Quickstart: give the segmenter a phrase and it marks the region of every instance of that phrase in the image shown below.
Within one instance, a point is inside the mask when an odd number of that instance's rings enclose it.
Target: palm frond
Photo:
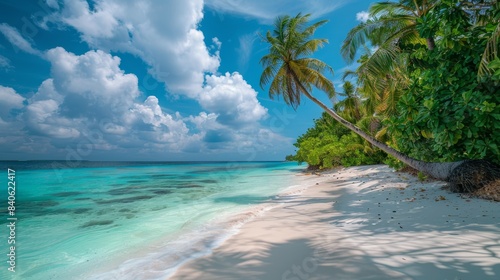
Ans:
[[[488,67],[489,63],[499,57],[499,51],[498,51],[500,40],[500,21],[496,27],[496,28],[489,39],[487,43],[480,62],[478,72],[478,80],[485,76],[490,75],[494,72],[492,69]]]

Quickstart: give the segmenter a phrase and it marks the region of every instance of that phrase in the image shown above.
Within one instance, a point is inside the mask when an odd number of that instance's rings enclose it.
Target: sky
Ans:
[[[350,29],[365,19],[371,0],[311,0],[307,1],[231,0],[58,0],[16,1],[0,0],[0,160],[65,160],[71,162],[87,160],[132,161],[237,161],[282,160],[296,150],[292,143],[313,124],[313,120],[321,116],[322,110],[311,101],[303,99],[297,111],[286,105],[282,99],[270,100],[267,88],[260,88],[259,79],[263,68],[259,63],[260,58],[268,52],[268,46],[260,37],[271,29],[275,17],[285,14],[310,13],[313,22],[325,19],[330,21],[316,31],[316,38],[328,38],[330,43],[313,55],[331,66],[336,74],[329,77],[340,90],[342,72],[355,66],[346,64],[340,54],[341,44]],[[314,95],[327,104],[332,104],[322,92],[314,91]]]

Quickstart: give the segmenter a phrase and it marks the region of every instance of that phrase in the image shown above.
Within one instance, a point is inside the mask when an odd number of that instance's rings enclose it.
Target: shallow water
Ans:
[[[2,193],[0,226],[5,229],[0,236],[0,247],[4,259],[0,275],[0,279],[164,279],[183,261],[206,253],[219,243],[236,228],[227,222],[237,213],[266,211],[266,201],[293,184],[294,176],[302,168],[295,163],[271,162],[195,163],[123,163],[82,162],[77,168],[60,168],[65,163],[43,162],[0,162],[0,166],[5,172],[1,177]],[[7,272],[8,235],[7,222],[7,167],[16,170],[16,273]]]

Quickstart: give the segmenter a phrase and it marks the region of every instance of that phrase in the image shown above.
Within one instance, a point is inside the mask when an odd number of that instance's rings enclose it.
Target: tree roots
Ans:
[[[495,181],[500,180],[500,167],[486,160],[467,160],[452,170],[447,180],[449,184],[449,187],[452,192],[463,193],[472,193],[490,184]]]

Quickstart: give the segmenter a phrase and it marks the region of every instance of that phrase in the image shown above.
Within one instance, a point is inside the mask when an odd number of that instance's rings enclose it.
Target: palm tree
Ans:
[[[261,63],[264,68],[260,81],[261,88],[270,83],[269,91],[270,99],[280,95],[284,97],[285,102],[295,108],[299,105],[302,94],[318,105],[337,121],[375,146],[408,165],[435,178],[450,181],[455,185],[459,184],[459,189],[467,191],[477,187],[473,181],[472,186],[463,185],[463,181],[452,181],[461,176],[453,176],[452,171],[459,169],[472,170],[467,162],[430,163],[417,160],[405,155],[383,143],[378,141],[353,124],[344,119],[311,94],[312,86],[323,91],[332,99],[335,94],[334,84],[322,74],[326,72],[333,73],[332,68],[322,61],[309,57],[320,47],[329,41],[325,39],[311,39],[317,28],[327,22],[321,21],[308,26],[309,14],[303,16],[299,13],[296,17],[284,16],[276,18],[273,32],[268,31],[264,39],[269,45],[269,53],[261,58]],[[491,180],[500,178],[500,170],[495,169],[498,173]]]
[[[379,95],[379,99],[385,99],[393,103],[383,103],[388,106],[389,111],[394,109],[397,101],[398,91],[406,87],[408,81],[407,67],[409,63],[409,56],[404,52],[408,45],[426,45],[429,50],[435,49],[435,42],[431,32],[427,32],[427,38],[422,38],[417,27],[417,22],[428,14],[434,6],[436,1],[430,0],[402,0],[398,2],[381,2],[373,4],[369,10],[369,19],[365,22],[361,23],[350,31],[343,43],[341,50],[342,55],[348,63],[352,63],[359,49],[365,49],[365,55],[361,57],[360,65],[356,71],[358,75],[358,81],[366,88],[364,92]],[[371,49],[365,46],[369,43],[373,48]]]
[[[384,2],[374,3],[369,10],[369,19],[352,29],[348,34],[342,46],[341,52],[345,59],[352,62],[355,57],[357,50],[369,41],[374,46],[378,47],[377,51],[372,55],[380,59],[394,58],[400,50],[401,44],[406,43],[414,43],[412,44],[426,43],[429,50],[434,49],[435,45],[434,37],[430,34],[425,38],[420,37],[417,27],[417,21],[428,14],[432,9],[437,1],[429,0],[401,0],[398,2]]]
[[[355,122],[359,121],[362,117],[362,103],[361,99],[354,86],[350,81],[345,81],[343,85],[343,92],[336,92],[336,94],[345,98],[335,103],[334,108],[336,112],[342,112],[343,117],[351,122]]]
[[[466,12],[470,13],[473,20],[476,25],[496,24],[495,28],[489,37],[484,51],[481,60],[478,71],[478,80],[485,76],[492,75],[495,71],[488,65],[495,60],[499,60],[500,54],[499,47],[500,49],[500,2],[494,1],[488,1],[485,3],[470,3],[468,0],[460,3]]]

